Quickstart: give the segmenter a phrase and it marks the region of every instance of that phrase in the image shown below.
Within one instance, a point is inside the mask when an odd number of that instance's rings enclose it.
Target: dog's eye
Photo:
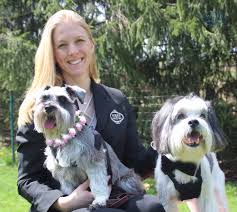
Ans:
[[[176,118],[177,120],[181,120],[185,118],[185,115],[183,113],[179,113]]]
[[[61,104],[65,104],[67,102],[67,98],[64,96],[58,96],[58,98],[57,96],[58,100]]]
[[[42,98],[43,101],[45,101],[49,100],[50,96],[48,95],[43,95]]]
[[[203,113],[199,115],[201,116],[200,117],[204,119],[206,119],[206,115],[207,114]]]

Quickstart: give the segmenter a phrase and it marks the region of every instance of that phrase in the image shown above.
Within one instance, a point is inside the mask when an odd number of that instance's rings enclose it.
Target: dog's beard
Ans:
[[[180,160],[184,162],[192,162],[196,163],[201,160],[201,159],[206,153],[210,151],[212,144],[212,132],[208,124],[204,120],[198,119],[199,123],[200,123],[197,129],[192,129],[188,124],[188,120],[184,120],[174,125],[172,130],[171,131],[169,142],[169,148],[173,157],[177,160]]]
[[[63,134],[67,133],[68,129],[69,128],[73,126],[74,122],[74,114],[72,117],[69,113],[69,112],[62,108],[57,108],[52,114],[48,115],[48,114],[44,112],[44,106],[40,106],[35,110],[34,115],[34,119],[35,127],[36,131],[44,134],[45,138],[50,139],[54,139],[58,138]]]

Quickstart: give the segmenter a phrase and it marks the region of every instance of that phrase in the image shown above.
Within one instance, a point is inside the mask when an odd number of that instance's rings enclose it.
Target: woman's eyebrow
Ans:
[[[74,38],[76,39],[84,39],[88,38],[84,35],[79,35]]]
[[[88,38],[84,35],[79,35],[75,37],[74,40],[80,39],[84,39]],[[68,41],[64,39],[63,39],[57,39],[56,38],[55,43],[64,43]]]

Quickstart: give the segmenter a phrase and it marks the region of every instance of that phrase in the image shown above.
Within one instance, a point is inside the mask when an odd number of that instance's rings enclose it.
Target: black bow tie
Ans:
[[[196,171],[197,167],[194,163],[189,163],[178,161],[173,161],[169,160],[166,156],[163,155],[161,158],[162,170],[165,174],[170,173],[171,173],[176,169],[181,171],[191,176],[194,176]]]
[[[197,198],[200,196],[202,185],[201,168],[192,163],[186,163],[178,161],[176,162],[169,160],[166,156],[162,156],[161,159],[161,165],[162,165],[161,169],[164,173],[165,174],[169,176],[169,177],[172,181],[173,182],[176,189],[179,193],[179,198],[181,201],[189,199]],[[173,171],[175,170],[179,170],[191,176],[194,176],[198,179],[194,182],[191,181],[191,182],[184,184],[181,183],[176,180]]]

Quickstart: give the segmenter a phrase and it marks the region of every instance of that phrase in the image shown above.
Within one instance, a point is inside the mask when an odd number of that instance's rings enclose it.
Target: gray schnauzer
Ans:
[[[45,150],[46,158],[45,164],[47,168],[52,174],[52,176],[60,182],[62,192],[68,195],[80,184],[84,182],[88,178],[90,182],[90,188],[95,198],[89,208],[92,209],[105,206],[111,192],[111,185],[108,179],[115,185],[129,193],[138,194],[143,193],[144,189],[140,178],[135,174],[133,170],[129,169],[120,162],[110,145],[103,140],[99,134],[95,134],[93,130],[86,124],[85,117],[76,110],[75,100],[79,100],[82,104],[85,96],[85,91],[77,86],[73,86],[65,85],[64,87],[52,86],[48,86],[36,96],[34,111],[34,120],[35,128],[39,133],[43,133],[45,137],[47,146]],[[107,172],[110,166],[111,174]],[[100,141],[99,144],[96,140]]]

